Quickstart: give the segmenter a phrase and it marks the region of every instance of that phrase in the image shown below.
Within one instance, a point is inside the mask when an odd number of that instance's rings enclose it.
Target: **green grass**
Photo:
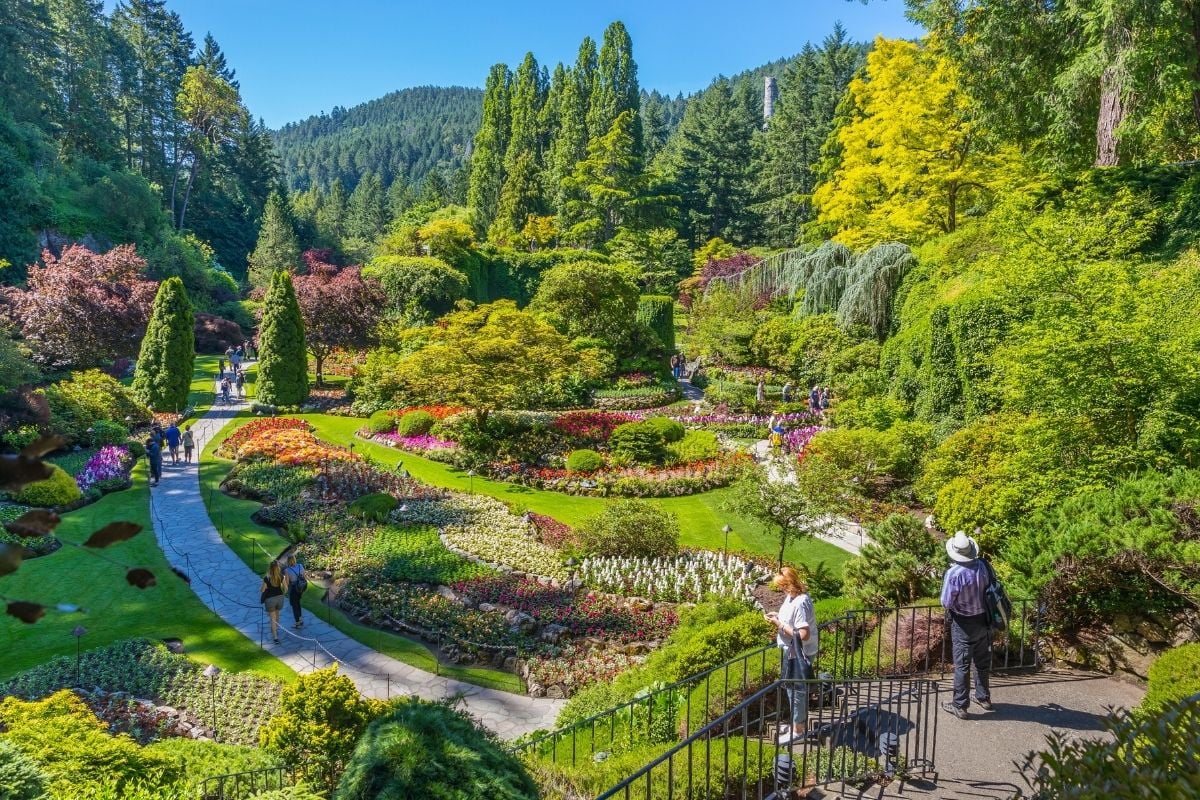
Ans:
[[[203,416],[213,406],[215,399],[215,390],[218,361],[225,357],[216,355],[196,355],[193,376],[187,403],[195,409],[193,419]],[[245,366],[246,379],[245,392],[247,398],[255,398],[256,361]]]
[[[470,476],[454,467],[358,438],[353,434],[365,423],[364,419],[320,414],[296,415],[310,422],[322,439],[344,446],[354,444],[355,450],[390,468],[401,461],[414,478],[429,484],[464,491],[475,491],[535,512],[548,515],[570,525],[576,525],[601,511],[608,500],[595,497],[578,497]],[[778,551],[777,538],[759,523],[723,510],[722,506],[732,490],[721,490],[683,497],[651,499],[651,503],[675,514],[680,522],[682,546],[721,550],[725,543],[723,526],[729,524],[732,528],[728,542],[730,550],[775,557]],[[790,562],[814,565],[823,561],[838,575],[851,554],[821,540],[808,539],[788,544],[784,557]]]
[[[293,679],[295,673],[208,610],[188,585],[172,572],[152,532],[144,462],[135,467],[133,488],[105,496],[100,501],[65,515],[55,534],[64,541],[80,543],[95,530],[112,521],[127,520],[144,526],[142,531],[132,539],[97,552],[66,546],[53,554],[24,563],[17,572],[0,579],[0,590],[6,598],[27,600],[49,605],[68,603],[80,606],[86,613],[65,614],[52,611],[34,625],[27,625],[7,615],[0,619],[0,642],[4,643],[4,658],[0,660],[0,678],[6,678],[54,657],[73,654],[76,645],[71,630],[80,624],[88,630],[80,642],[87,650],[131,637],[182,638],[189,657],[202,664],[213,663],[229,671],[253,671],[285,682]],[[125,579],[126,565],[146,567],[157,576],[157,585],[141,591],[129,585]]]
[[[231,462],[215,455],[216,448],[240,425],[252,419],[247,417],[230,424],[203,449],[200,465],[201,489],[209,514],[223,539],[242,560],[258,573],[263,572],[268,561],[279,554],[288,544],[275,530],[256,524],[250,517],[262,504],[256,502],[232,497],[218,490],[220,483],[231,467]],[[524,693],[525,687],[520,678],[510,673],[486,668],[439,664],[432,652],[424,645],[406,638],[361,625],[321,602],[322,589],[311,582],[302,602],[305,608],[356,640],[400,661],[425,671],[478,685],[515,693]]]

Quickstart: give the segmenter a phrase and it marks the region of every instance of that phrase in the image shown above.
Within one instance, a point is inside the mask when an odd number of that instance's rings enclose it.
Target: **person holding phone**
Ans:
[[[813,662],[819,648],[818,633],[812,599],[807,592],[807,586],[794,567],[784,565],[774,579],[772,584],[786,594],[779,612],[769,612],[764,617],[777,628],[776,643],[783,651],[783,679],[790,682],[786,689],[791,710],[791,725],[780,725],[778,745],[787,745],[803,738],[807,732],[808,700],[808,686],[795,682],[813,680]]]

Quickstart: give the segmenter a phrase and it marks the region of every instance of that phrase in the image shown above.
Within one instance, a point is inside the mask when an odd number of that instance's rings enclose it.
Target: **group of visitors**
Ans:
[[[291,551],[285,555],[271,561],[263,578],[260,590],[260,601],[269,618],[273,642],[279,645],[279,617],[283,607],[285,597],[289,603],[294,619],[294,627],[298,629],[303,627],[301,599],[308,586],[306,570]]]
[[[194,435],[191,429],[186,426],[182,429],[173,422],[164,429],[161,424],[156,422],[144,444],[150,475],[150,487],[156,487],[161,480],[164,446],[170,456],[173,464],[178,465],[180,461],[180,450],[182,446],[184,463],[190,465],[195,444]]]
[[[678,381],[682,377],[685,366],[685,357],[679,353],[673,353],[670,359],[670,366],[673,378]]]
[[[975,538],[959,531],[944,544],[951,565],[944,575],[941,599],[950,629],[954,668],[953,699],[942,704],[942,709],[960,719],[968,719],[972,671],[974,666],[974,700],[983,711],[992,711],[990,680],[993,635],[988,616],[985,595],[991,579],[991,570]],[[790,721],[785,723],[781,717],[777,738],[778,745],[785,746],[801,741],[816,739],[816,733],[807,729],[810,683],[799,683],[814,680],[814,665],[819,649],[819,635],[813,604],[805,582],[795,568],[783,565],[771,584],[786,595],[779,610],[766,613],[765,617],[776,629],[775,642],[783,654],[782,677],[790,708]]]
[[[217,394],[222,403],[229,404],[235,397],[242,400],[245,396],[245,390],[246,378],[243,364],[253,359],[250,341],[235,346],[231,346],[226,349],[224,357],[218,360],[217,385]],[[227,362],[229,366],[228,375],[226,368]]]
[[[826,410],[830,407],[830,391],[829,387],[821,387],[815,384],[809,392],[809,407],[811,411],[822,412]]]

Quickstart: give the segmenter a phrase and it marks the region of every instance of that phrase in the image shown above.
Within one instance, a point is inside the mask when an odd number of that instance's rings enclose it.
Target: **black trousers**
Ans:
[[[289,591],[288,596],[289,601],[295,622],[299,623],[301,620],[302,608],[301,604],[302,594],[295,591]]]
[[[989,679],[992,662],[992,633],[987,623],[986,615],[964,616],[950,613],[950,624],[954,665],[954,705],[961,709],[967,709],[970,701],[970,687],[971,667],[974,666],[974,678],[975,698],[980,701],[990,701]]]

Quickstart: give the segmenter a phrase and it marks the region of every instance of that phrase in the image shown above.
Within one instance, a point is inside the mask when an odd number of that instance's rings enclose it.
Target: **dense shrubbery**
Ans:
[[[599,514],[580,525],[576,532],[580,548],[588,554],[603,556],[637,556],[648,557],[671,556],[678,552],[679,525],[674,515],[664,512],[646,502],[629,500],[612,502]]]
[[[1200,693],[1200,643],[1183,644],[1166,652],[1155,661],[1149,669],[1147,693],[1138,709],[1139,713],[1150,715],[1161,713],[1168,707]]]
[[[399,435],[405,437],[425,435],[429,432],[437,420],[429,412],[421,410],[414,410],[404,414],[397,422],[396,430]]]
[[[17,503],[31,506],[50,507],[59,507],[68,505],[81,499],[82,494],[74,478],[57,465],[51,465],[51,476],[43,480],[28,484],[18,491],[12,494],[12,499]]]
[[[568,456],[566,462],[566,468],[568,472],[581,473],[590,473],[600,469],[604,466],[604,458],[597,452],[590,449],[579,449],[571,452]]]
[[[100,420],[123,424],[141,424],[150,420],[149,410],[135,399],[127,388],[110,376],[98,370],[86,370],[73,373],[70,378],[50,385],[42,390],[50,409],[50,429],[67,438],[69,442],[89,443],[87,429]]]

